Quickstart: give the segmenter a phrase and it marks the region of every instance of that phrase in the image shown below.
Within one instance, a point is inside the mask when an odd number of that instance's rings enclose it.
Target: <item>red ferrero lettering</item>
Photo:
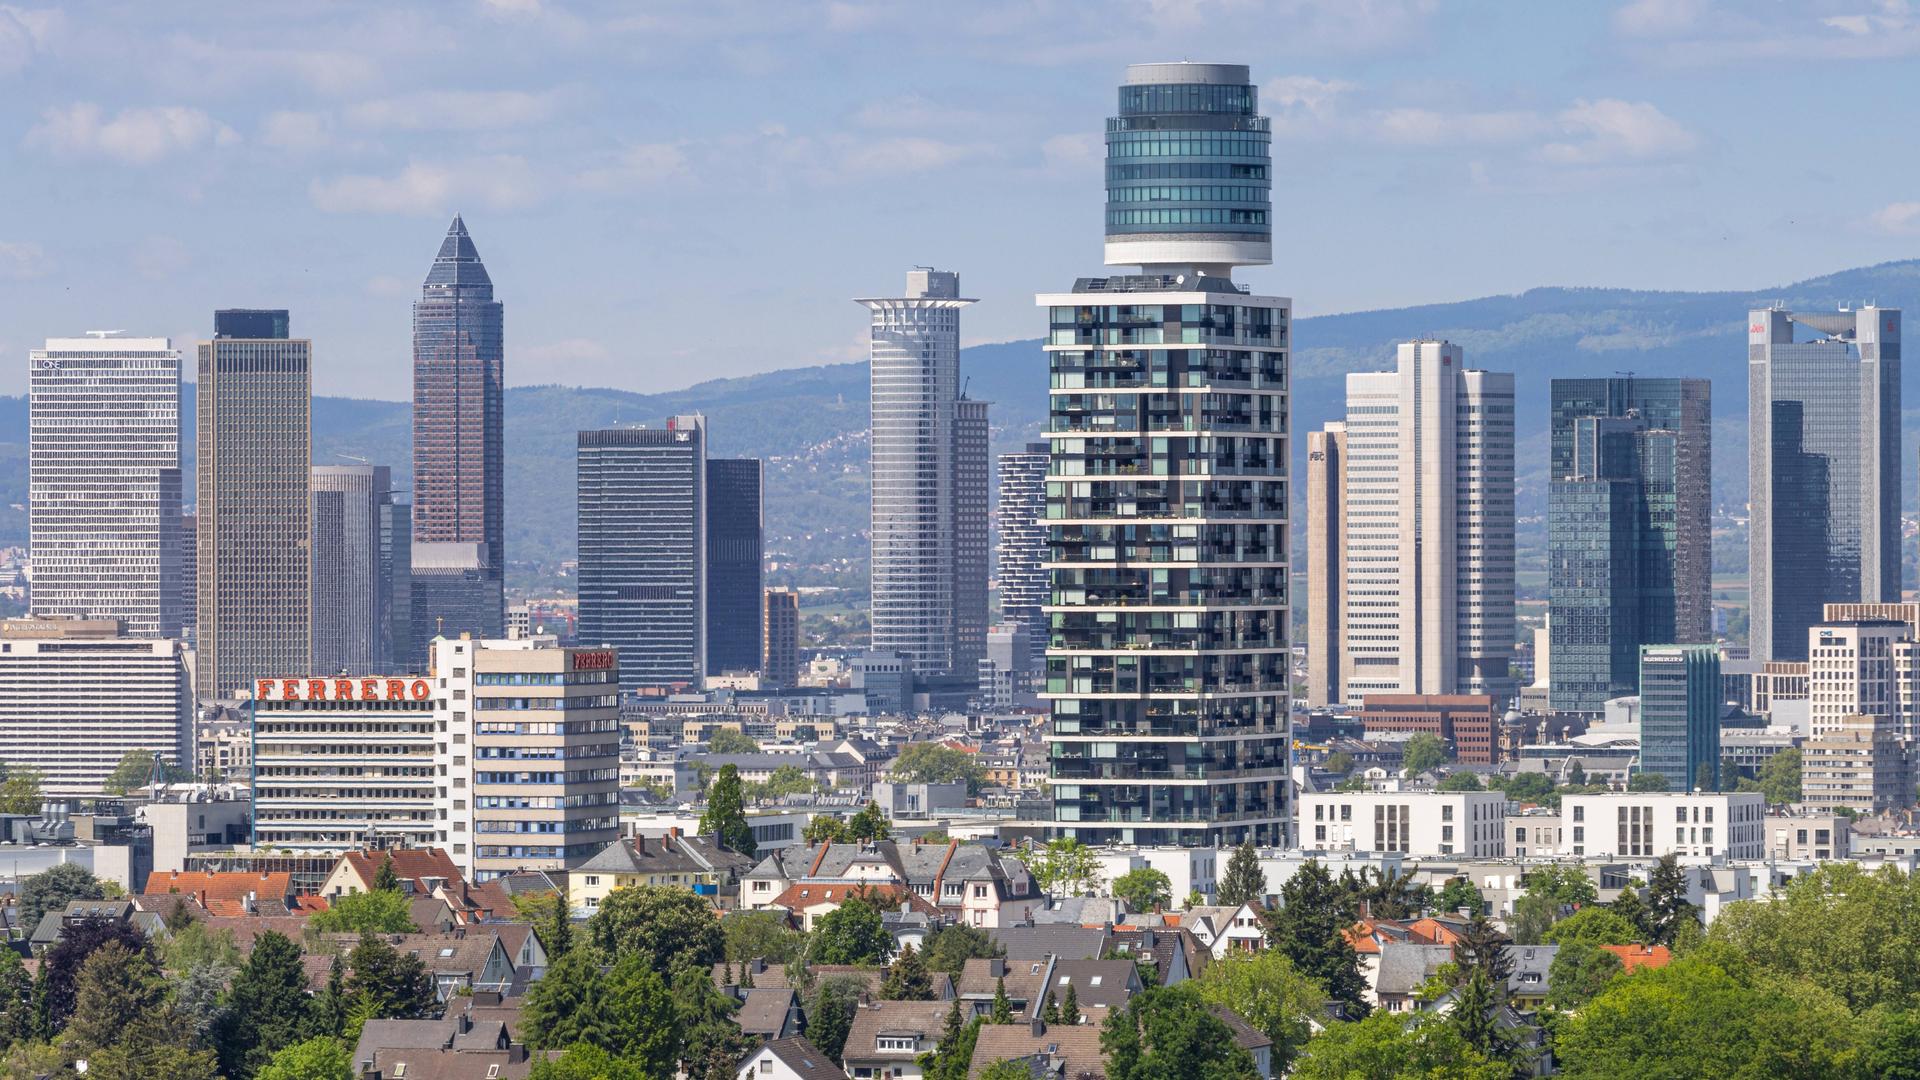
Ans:
[[[301,684],[300,680],[294,679],[282,679],[281,684],[281,695],[283,700],[291,701],[300,700],[300,695],[299,691]]]
[[[365,701],[374,701],[380,698],[380,680],[372,678],[363,678],[359,684],[359,699]]]
[[[333,700],[353,700],[355,683],[351,679],[337,678],[333,684]]]
[[[406,688],[405,681],[400,679],[387,679],[385,689],[385,700],[395,701],[404,700]]]
[[[264,700],[270,697],[272,693],[274,685],[274,681],[269,679],[256,679],[255,700]]]
[[[325,679],[309,678],[306,682],[306,694],[307,700],[318,701],[324,701],[326,697],[327,683]]]
[[[423,701],[429,699],[431,692],[431,687],[425,679],[417,679],[412,682],[410,689],[411,697],[417,701]]]

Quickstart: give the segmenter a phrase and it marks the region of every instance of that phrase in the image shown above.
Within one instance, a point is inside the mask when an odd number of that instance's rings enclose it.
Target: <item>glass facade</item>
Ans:
[[[1178,82],[1127,84],[1119,89],[1118,115],[1108,120],[1106,133],[1107,189],[1106,233],[1110,238],[1148,234],[1239,234],[1264,240],[1271,237],[1269,120],[1258,115],[1257,88],[1246,82],[1246,69],[1220,65],[1144,65],[1172,70],[1162,76],[1146,71],[1140,77],[1182,79]],[[1168,184],[1169,179],[1232,179],[1232,184]],[[1239,82],[1185,81],[1215,75]]]
[[[497,638],[504,634],[503,355],[503,308],[493,297],[492,283],[461,218],[455,217],[414,306],[414,483],[412,536],[417,543],[483,544],[487,563],[471,583],[476,597],[454,597],[459,621],[450,620],[435,596],[415,603],[429,625],[435,620],[482,637]],[[469,625],[472,613],[480,617],[479,625]]]
[[[1044,567],[1047,545],[1046,486],[1049,446],[1044,443],[1028,444],[1024,452],[999,455],[998,503],[996,513],[999,535],[995,578],[999,585],[1002,621],[1025,630],[1033,662],[1043,657],[1046,636],[1044,608],[1048,595],[1048,577]]]
[[[758,459],[710,459],[706,465],[707,505],[706,546],[706,576],[707,674],[758,671],[762,665],[762,570],[763,564],[762,465]]]
[[[1717,790],[1720,783],[1720,668],[1717,650],[1713,645],[1649,645],[1640,649],[1638,691],[1640,698],[1640,772],[1664,775],[1671,791],[1691,790],[1705,777],[1708,790]]]
[[[389,467],[383,466],[315,466],[312,478],[313,546],[312,550],[313,662],[310,670],[317,674],[366,675],[390,670],[392,615],[391,580],[383,570],[383,529],[392,527],[388,511],[392,497]]]

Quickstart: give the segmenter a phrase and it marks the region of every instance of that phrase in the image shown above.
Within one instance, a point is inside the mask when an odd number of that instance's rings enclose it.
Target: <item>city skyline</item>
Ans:
[[[315,375],[318,393],[401,399],[388,374],[401,352],[417,225],[461,211],[480,221],[516,300],[516,380],[660,390],[682,387],[703,343],[692,327],[658,326],[659,315],[737,281],[742,255],[813,266],[816,285],[788,291],[751,283],[751,317],[779,327],[783,348],[701,359],[703,376],[858,358],[859,343],[827,301],[860,291],[874,267],[929,262],[966,267],[982,304],[966,343],[1026,339],[1020,298],[1078,271],[1067,252],[1100,219],[1078,196],[1099,175],[1091,122],[1111,108],[1105,74],[1124,61],[1214,53],[1204,22],[1170,9],[1122,8],[1110,18],[996,7],[963,32],[952,57],[928,57],[917,42],[885,55],[875,45],[899,39],[901,8],[796,8],[773,19],[707,19],[673,8],[636,21],[573,4],[495,3],[413,13],[344,5],[298,17],[299,47],[285,45],[286,21],[242,10],[202,22],[172,13],[9,7],[0,39],[1,159],[0,194],[45,212],[0,228],[0,350],[18,356],[41,338],[108,326],[193,341],[195,312],[226,302],[288,305],[330,353]],[[1918,49],[1911,17],[1797,5],[1755,14],[1641,0],[1568,12],[1530,11],[1493,20],[1475,9],[1297,3],[1247,6],[1250,30],[1285,26],[1259,76],[1276,121],[1276,192],[1315,208],[1252,281],[1267,290],[1312,266],[1316,287],[1300,315],[1505,293],[1545,284],[1748,289],[1910,254],[1920,208],[1905,144],[1892,142],[1884,169],[1774,168],[1769,149],[1736,135],[1756,112],[1804,129],[1866,101],[1907,99],[1898,61]],[[216,79],[128,79],[108,66],[75,64],[168,35],[189,57],[248,56]],[[1437,288],[1421,266],[1348,255],[1397,242],[1411,223],[1417,247],[1449,253],[1449,283]],[[239,297],[219,269],[256,240],[304,255],[262,272]],[[1468,242],[1493,226],[1536,240],[1489,259]],[[772,44],[797,34],[830,61],[811,71]],[[636,37],[653,67],[642,76],[610,56]],[[685,68],[705,48],[717,59],[710,75]],[[1461,75],[1498,54],[1502,76]],[[23,391],[25,373],[8,367],[0,391]],[[1783,54],[1849,63],[1774,63]],[[1076,48],[1052,53],[1039,44],[1058,36]],[[885,227],[849,228],[855,214]],[[805,93],[770,92],[797,79]]]

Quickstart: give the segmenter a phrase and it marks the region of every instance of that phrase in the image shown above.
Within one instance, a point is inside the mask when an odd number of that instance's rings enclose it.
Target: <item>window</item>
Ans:
[[[1573,809],[1573,820],[1576,822],[1584,821],[1584,806],[1576,804]]]
[[[1442,821],[1449,822],[1454,820],[1454,807],[1450,805],[1442,806]]]

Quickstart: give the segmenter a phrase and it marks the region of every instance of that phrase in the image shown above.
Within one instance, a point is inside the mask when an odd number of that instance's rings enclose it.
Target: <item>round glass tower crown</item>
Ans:
[[[1257,110],[1257,92],[1246,65],[1183,63],[1131,64],[1119,92],[1118,115],[1108,119],[1106,135],[1107,188],[1105,263],[1141,267],[1148,272],[1202,271],[1226,277],[1234,266],[1265,265],[1271,261],[1270,124]]]

